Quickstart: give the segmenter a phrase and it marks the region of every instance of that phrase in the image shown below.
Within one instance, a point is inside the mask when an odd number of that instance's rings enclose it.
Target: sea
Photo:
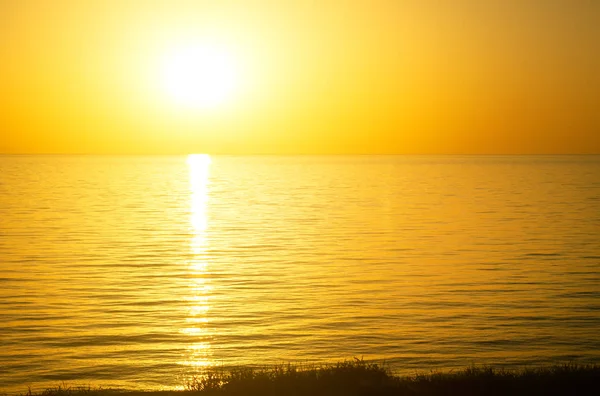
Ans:
[[[186,156],[112,156],[0,155],[0,394],[10,395],[49,388],[85,386],[141,390],[182,389],[192,377],[237,366],[267,367],[289,363],[305,367],[357,359],[376,362],[399,374],[453,370],[474,365],[519,368],[569,363],[600,364],[600,156],[214,156],[198,154]]]

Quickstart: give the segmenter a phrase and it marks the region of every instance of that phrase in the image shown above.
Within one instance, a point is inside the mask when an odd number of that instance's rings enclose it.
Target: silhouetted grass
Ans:
[[[396,376],[380,365],[357,359],[332,365],[308,368],[300,368],[290,365],[277,366],[266,369],[242,368],[211,372],[205,376],[194,378],[187,383],[185,391],[141,392],[123,392],[111,390],[71,388],[61,387],[42,392],[40,396],[106,396],[110,395],[135,396],[177,396],[197,394],[202,395],[237,396],[363,396],[400,396],[404,395],[427,396],[446,395],[450,396],[495,395],[600,395],[600,366],[568,364],[544,368],[532,368],[517,370],[497,369],[485,366],[479,367],[474,366],[455,372],[446,373],[440,372],[420,373],[410,376]]]

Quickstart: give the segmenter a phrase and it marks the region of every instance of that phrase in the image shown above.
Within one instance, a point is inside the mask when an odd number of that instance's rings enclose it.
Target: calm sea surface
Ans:
[[[0,393],[27,392],[64,383],[150,389],[179,387],[191,376],[215,366],[332,362],[355,357],[384,360],[396,371],[450,369],[476,363],[515,366],[574,361],[600,363],[600,156],[444,156],[220,157],[0,156]]]

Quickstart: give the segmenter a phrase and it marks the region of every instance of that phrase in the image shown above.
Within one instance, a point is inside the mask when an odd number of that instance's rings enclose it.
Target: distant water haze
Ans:
[[[600,156],[194,156],[0,156],[0,393],[39,390],[62,383],[152,389],[181,387],[190,377],[215,367],[283,363],[323,363],[359,357],[386,361],[396,372],[463,367],[472,363],[517,366],[570,362],[600,364]]]

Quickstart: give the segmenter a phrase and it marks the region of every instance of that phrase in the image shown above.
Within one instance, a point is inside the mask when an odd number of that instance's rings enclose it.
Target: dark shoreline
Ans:
[[[463,395],[600,395],[600,365],[589,365],[567,364],[536,368],[512,369],[499,369],[489,366],[471,366],[461,370],[447,372],[429,371],[407,376],[398,376],[378,364],[356,359],[331,365],[305,368],[288,365],[275,366],[265,369],[257,369],[246,367],[228,370],[218,370],[201,377],[193,378],[184,385],[184,390],[160,391],[131,391],[127,390],[60,386],[40,392],[25,392],[20,395],[33,396],[181,396],[191,394],[233,396],[326,396],[363,396],[370,395],[378,396]]]

